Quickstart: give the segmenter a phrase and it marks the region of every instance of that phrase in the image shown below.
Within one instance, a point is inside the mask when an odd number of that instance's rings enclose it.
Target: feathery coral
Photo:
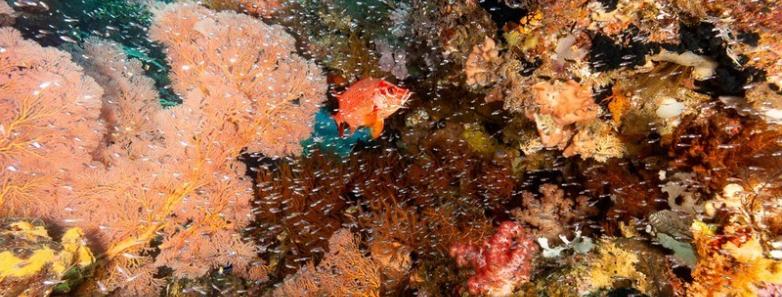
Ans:
[[[222,106],[211,106],[216,115],[225,115],[229,120],[249,123],[244,127],[232,127],[226,124],[225,128],[250,134],[245,136],[256,138],[247,142],[249,151],[259,151],[269,156],[296,154],[302,150],[299,143],[310,135],[315,115],[326,91],[326,82],[317,66],[292,53],[295,51],[295,40],[279,26],[271,26],[251,17],[231,12],[216,12],[191,4],[169,5],[156,13],[155,22],[150,31],[151,38],[166,44],[168,57],[173,65],[174,87],[187,97],[187,93],[197,92],[206,97],[218,97],[236,108],[226,109]]]
[[[19,216],[42,215],[57,205],[56,201],[40,198],[72,195],[67,188],[91,160],[90,154],[97,147],[104,129],[98,121],[102,91],[92,78],[84,75],[80,67],[71,62],[68,54],[52,48],[44,48],[31,41],[24,40],[19,32],[11,28],[0,28],[0,84],[0,169],[0,213],[5,214],[12,212]],[[62,186],[57,189],[53,184]]]
[[[253,192],[243,164],[235,159],[245,147],[271,155],[298,153],[298,141],[309,135],[309,123],[325,91],[325,83],[316,66],[293,54],[294,42],[281,28],[268,26],[250,17],[230,12],[216,13],[193,4],[167,5],[157,12],[152,34],[171,49],[175,89],[185,98],[182,105],[166,110],[158,105],[152,81],[142,76],[141,63],[127,60],[116,44],[93,39],[86,40],[84,51],[77,54],[92,79],[71,63],[65,53],[22,40],[17,31],[0,28],[0,74],[0,87],[4,94],[16,94],[0,100],[2,135],[0,161],[5,169],[2,174],[3,214],[42,217],[62,226],[81,226],[108,264],[96,275],[96,282],[84,289],[135,295],[155,294],[161,281],[154,275],[160,267],[172,267],[175,277],[198,278],[211,269],[231,264],[237,274],[252,279],[265,278],[265,269],[254,262],[256,249],[242,240],[238,233],[248,223]]]
[[[534,194],[529,192],[524,192],[522,200],[523,209],[515,209],[511,212],[518,220],[530,226],[534,227],[533,237],[545,237],[549,239],[554,239],[561,235],[567,235],[568,225],[576,219],[581,220],[597,211],[589,207],[587,196],[578,196],[574,201],[565,197],[564,190],[553,184],[543,184],[539,190],[543,198],[536,199]],[[574,202],[578,204],[574,209]]]
[[[320,263],[316,266],[311,262],[292,277],[286,280],[282,285],[273,292],[272,296],[379,296],[379,292],[381,283],[380,272],[381,267],[359,249],[358,240],[348,229],[341,229],[334,233],[329,240],[329,252]]]

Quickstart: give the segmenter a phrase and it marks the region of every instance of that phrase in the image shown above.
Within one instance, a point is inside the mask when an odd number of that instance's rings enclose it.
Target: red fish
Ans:
[[[360,127],[369,127],[373,138],[377,138],[381,135],[384,124],[384,120],[402,107],[412,94],[408,89],[402,88],[384,80],[373,78],[365,78],[353,84],[344,92],[336,96],[339,103],[339,109],[334,118],[338,126],[340,137],[342,134],[342,124],[347,124],[351,133]]]

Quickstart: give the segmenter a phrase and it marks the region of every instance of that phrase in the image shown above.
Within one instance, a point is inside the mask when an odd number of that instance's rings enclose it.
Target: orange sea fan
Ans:
[[[143,77],[140,63],[127,60],[117,45],[94,39],[87,40],[81,61],[86,67],[85,71],[71,62],[67,54],[26,41],[14,29],[0,29],[0,110],[0,164],[4,169],[0,175],[0,199],[3,203],[2,215],[41,217],[61,227],[78,225],[88,233],[91,245],[105,263],[83,290],[82,294],[111,293],[130,295],[148,295],[158,291],[162,283],[155,272],[162,267],[174,268],[174,277],[198,278],[209,270],[231,264],[235,273],[246,278],[263,279],[266,270],[256,262],[256,248],[242,240],[240,233],[250,220],[252,186],[244,166],[236,158],[245,147],[271,155],[289,154],[299,152],[298,141],[309,135],[308,124],[325,92],[325,82],[316,66],[293,54],[294,40],[279,27],[270,27],[250,17],[230,12],[216,13],[192,4],[169,5],[158,11],[152,33],[169,46],[174,86],[184,99],[182,105],[165,110],[160,108],[152,81]]]
[[[174,66],[173,86],[181,92],[198,90],[206,97],[217,97],[229,104],[207,105],[210,114],[224,115],[228,120],[222,133],[242,132],[255,139],[247,144],[250,151],[259,151],[270,156],[296,154],[301,151],[300,141],[310,136],[314,116],[326,93],[326,82],[317,66],[292,53],[295,51],[295,40],[279,26],[269,26],[254,18],[232,12],[217,12],[192,4],[168,5],[156,13],[155,21],[150,31],[150,36],[166,45],[168,57]],[[238,122],[246,122],[245,127],[236,127]]]
[[[47,186],[56,183],[67,187],[91,160],[90,154],[98,144],[105,128],[98,122],[102,91],[92,78],[84,75],[80,67],[71,62],[68,54],[52,48],[43,48],[34,42],[22,39],[20,32],[10,28],[0,28],[0,101],[0,213],[6,213],[11,210],[20,215],[30,215],[47,209],[51,202],[39,198],[57,194],[53,192],[68,192],[68,188],[54,188]]]

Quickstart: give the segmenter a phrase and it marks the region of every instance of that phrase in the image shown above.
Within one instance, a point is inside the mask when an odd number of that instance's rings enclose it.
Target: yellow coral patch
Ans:
[[[79,228],[73,228],[66,231],[62,239],[63,246],[63,250],[57,253],[51,248],[47,246],[43,246],[37,250],[33,250],[31,255],[26,258],[20,258],[11,251],[6,251],[0,252],[0,282],[8,277],[24,278],[32,276],[42,271],[48,267],[56,274],[61,275],[74,265],[85,267],[94,263],[95,259],[90,249],[83,244],[83,231]],[[15,228],[19,228],[15,232],[28,232],[20,234],[13,234],[16,236],[23,236],[32,235],[50,239],[45,229],[40,226],[35,226],[27,222],[19,222],[10,225]]]
[[[69,229],[62,237],[62,242],[64,250],[63,254],[68,253],[76,258],[71,263],[84,267],[88,266],[95,262],[95,258],[91,251],[83,242],[84,233],[82,229],[77,227]]]
[[[55,252],[51,249],[47,247],[43,247],[42,249],[36,250],[33,253],[29,258],[24,259],[17,257],[10,251],[0,252],[0,281],[4,280],[7,277],[17,277],[19,278],[32,276],[40,271],[48,264],[55,262],[56,256]],[[55,265],[54,269],[64,270],[62,266]]]
[[[606,241],[601,244],[598,257],[594,262],[590,263],[589,276],[591,281],[590,285],[595,289],[614,287],[613,284],[616,279],[627,279],[633,281],[634,287],[643,293],[648,294],[650,287],[645,275],[637,270],[635,265],[639,262],[638,256],[619,247],[613,242]]]
[[[48,234],[43,226],[36,226],[28,222],[24,221],[20,221],[10,224],[9,230],[3,231],[2,234],[8,234],[28,240],[34,241],[38,237],[42,237],[49,238]]]

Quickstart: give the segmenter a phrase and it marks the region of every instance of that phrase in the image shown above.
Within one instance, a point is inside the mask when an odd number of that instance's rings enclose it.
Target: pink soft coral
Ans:
[[[538,250],[537,246],[520,225],[511,221],[506,221],[499,226],[497,232],[480,246],[457,243],[450,248],[450,255],[456,259],[458,266],[472,266],[475,270],[475,275],[468,280],[468,289],[471,294],[483,294],[491,296],[505,296],[510,295],[516,286],[529,280],[533,268],[532,259]]]

